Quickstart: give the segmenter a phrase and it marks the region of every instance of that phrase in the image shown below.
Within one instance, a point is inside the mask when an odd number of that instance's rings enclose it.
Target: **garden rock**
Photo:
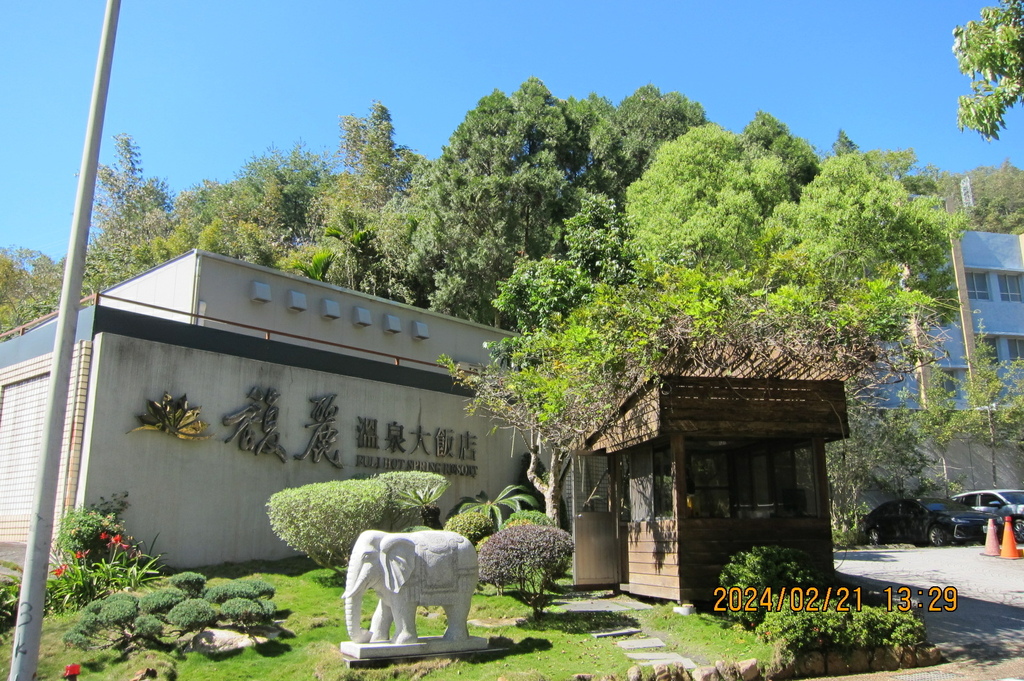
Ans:
[[[721,681],[721,678],[716,667],[703,666],[693,669],[690,673],[693,681]]]
[[[738,662],[737,667],[740,677],[744,681],[757,681],[761,676],[760,671],[758,666],[758,662],[756,658],[752,658]]]
[[[643,681],[643,669],[637,665],[633,665],[627,672],[627,681]]]
[[[843,654],[835,651],[829,651],[826,656],[826,664],[829,675],[845,675],[850,673],[849,665]]]
[[[258,644],[267,642],[268,638],[257,636],[250,636],[233,630],[213,629],[207,629],[196,634],[185,648],[185,652],[198,652],[206,654],[229,652],[246,648]]]
[[[739,671],[734,663],[717,660],[715,665],[720,677],[724,681],[734,681],[739,678]]]
[[[899,655],[901,668],[913,668],[918,666],[917,654],[914,647],[908,646],[896,649],[896,653]]]
[[[942,663],[942,655],[940,650],[935,646],[928,644],[924,644],[917,647],[917,656],[918,666],[932,666]]]
[[[880,647],[875,649],[872,659],[871,668],[872,671],[893,671],[899,669],[900,665],[900,658],[892,648],[884,647]]]
[[[849,653],[846,659],[849,673],[854,674],[864,673],[870,671],[870,664],[871,660],[868,651],[861,649],[855,649]]]
[[[825,675],[825,659],[821,652],[814,652],[808,653],[796,661],[796,673],[801,676],[808,676],[813,677]]]
[[[795,673],[795,666],[792,662],[784,665],[769,675],[768,677],[770,681],[781,681],[792,678]]]

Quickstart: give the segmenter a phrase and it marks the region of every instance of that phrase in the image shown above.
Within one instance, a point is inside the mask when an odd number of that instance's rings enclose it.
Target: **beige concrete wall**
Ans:
[[[482,344],[510,335],[500,330],[303,278],[283,272],[206,253],[201,253],[198,299],[209,317],[317,340],[385,353],[386,357],[334,347],[338,352],[394,363],[394,357],[409,358],[433,365],[442,353],[452,357],[457,361],[478,364],[489,363],[489,354]],[[251,295],[253,282],[267,284],[271,295],[271,302],[254,302]],[[355,307],[366,309],[372,324],[364,327],[352,323]],[[335,319],[323,317],[323,300],[336,302],[341,316]],[[270,335],[275,340],[328,349],[332,347],[279,335]],[[209,322],[208,326],[228,329],[244,334],[265,337],[263,332]],[[388,333],[384,328],[384,315],[396,317],[402,329],[397,333]],[[306,309],[300,311],[289,308],[292,291],[305,297]],[[430,338],[416,339],[413,332],[413,322],[425,323]]]
[[[136,305],[119,299],[138,301],[169,310],[179,310],[185,312],[196,312],[194,302],[196,291],[196,275],[198,256],[196,252],[191,252],[147,272],[112,287],[104,292],[103,305],[138,313],[161,317],[186,323],[193,321],[187,314],[173,314],[142,305]]]
[[[356,465],[357,455],[393,461],[438,462],[434,454],[389,452],[356,447],[357,417],[376,418],[382,441],[389,421],[404,424],[405,448],[410,451],[417,423],[432,433],[439,427],[476,435],[476,460],[459,461],[456,455],[444,461],[477,467],[476,476],[451,475],[452,485],[440,503],[444,513],[460,498],[485,490],[492,496],[516,480],[520,464],[507,431],[492,433],[489,421],[464,414],[465,397],[368,381],[100,333],[95,346],[81,499],[89,503],[127,489],[131,505],[124,515],[130,532],[138,539],[150,541],[159,534],[155,550],[166,553],[167,563],[182,567],[259,558],[280,558],[293,553],[271,532],[264,505],[272,493],[288,487],[380,472]],[[339,471],[324,460],[280,460],[277,456],[242,451],[235,441],[225,442],[235,431],[221,420],[251,403],[245,396],[255,387],[279,390],[279,433],[289,455],[303,451],[310,436],[310,399],[336,393],[338,446],[344,469]],[[165,391],[176,397],[187,393],[191,405],[198,405],[213,437],[203,441],[184,441],[156,431],[133,432],[147,400],[158,400]]]

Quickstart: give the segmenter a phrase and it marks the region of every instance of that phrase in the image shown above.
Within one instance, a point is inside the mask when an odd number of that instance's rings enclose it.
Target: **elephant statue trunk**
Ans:
[[[363,564],[359,570],[353,569],[358,566],[350,565],[346,581],[346,589],[344,594],[345,604],[346,626],[352,641],[358,643],[368,643],[371,638],[371,632],[361,626],[362,597],[366,589],[365,583],[369,572],[369,564]]]

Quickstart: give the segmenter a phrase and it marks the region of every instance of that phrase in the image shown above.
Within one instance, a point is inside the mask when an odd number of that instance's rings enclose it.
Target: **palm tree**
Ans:
[[[485,491],[481,491],[476,497],[463,497],[460,501],[458,508],[458,513],[477,512],[482,514],[490,519],[496,531],[500,526],[502,520],[503,508],[521,510],[524,505],[530,508],[536,508],[538,504],[535,498],[530,495],[528,489],[519,485],[508,485],[494,500],[490,499]]]

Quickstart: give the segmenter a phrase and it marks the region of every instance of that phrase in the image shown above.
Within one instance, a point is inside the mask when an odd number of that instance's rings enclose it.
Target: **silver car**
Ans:
[[[977,490],[954,495],[952,499],[980,511],[987,511],[1001,517],[1008,516],[1013,518],[1014,535],[1018,543],[1024,542],[1024,490],[1004,489],[996,489],[992,490]]]

